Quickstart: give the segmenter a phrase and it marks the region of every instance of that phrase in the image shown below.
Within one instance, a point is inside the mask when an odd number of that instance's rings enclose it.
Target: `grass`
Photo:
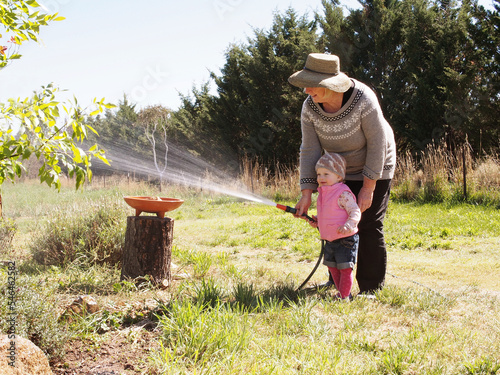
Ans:
[[[33,261],[27,245],[46,231],[46,226],[61,210],[84,218],[93,217],[100,207],[113,207],[121,212],[123,223],[133,213],[122,200],[123,195],[158,195],[151,186],[130,184],[102,189],[89,187],[79,192],[64,187],[60,194],[37,184],[27,183],[3,186],[4,215],[14,220],[17,226],[10,254],[2,253],[2,258],[17,259],[19,274],[19,323],[23,333],[34,339],[53,361],[64,356],[64,347],[76,341],[83,342],[97,355],[103,344],[133,324],[145,319],[155,322],[155,339],[158,348],[139,360],[145,364],[144,374],[494,374],[500,373],[500,332],[498,328],[500,315],[500,211],[491,206],[480,206],[462,203],[419,203],[391,202],[386,220],[389,266],[386,285],[374,301],[355,299],[351,303],[335,302],[332,297],[334,290],[295,291],[311,270],[319,252],[318,233],[304,221],[271,207],[173,187],[167,194],[185,199],[185,204],[168,215],[174,218],[173,281],[168,290],[155,289],[147,280],[141,284],[120,281],[120,269],[116,266],[74,261],[61,265],[42,265]],[[59,318],[74,298],[82,294],[91,294],[101,307],[97,313],[68,322]],[[326,280],[325,267],[319,267],[310,284]],[[0,274],[1,289],[6,287],[6,273],[2,267]],[[130,339],[141,340],[141,334]]]

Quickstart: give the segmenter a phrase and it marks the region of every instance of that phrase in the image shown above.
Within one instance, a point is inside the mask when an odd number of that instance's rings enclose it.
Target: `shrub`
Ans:
[[[500,185],[500,163],[496,158],[492,157],[488,157],[478,163],[473,173],[473,178],[477,185],[481,188],[490,188],[497,189]]]
[[[64,354],[64,345],[69,337],[69,334],[62,325],[58,324],[58,314],[54,307],[57,303],[56,286],[43,283],[24,277],[17,277],[15,283],[15,326],[16,330],[15,334],[26,338],[30,340],[48,355],[49,359],[58,358],[62,358]],[[5,317],[12,313],[7,298],[0,298],[0,316]],[[1,282],[0,295],[7,296],[7,272],[4,270],[0,270],[0,278]],[[4,332],[8,332],[10,328],[6,319],[0,319],[0,330]]]
[[[0,218],[0,253],[6,253],[11,248],[12,242],[14,236],[17,231],[17,225],[13,220],[1,217]]]
[[[474,161],[471,148],[467,145],[462,148],[451,151],[444,145],[430,145],[421,153],[414,155],[408,152],[399,155],[392,186],[391,198],[399,201],[440,202],[466,202],[477,204],[500,206],[500,194],[498,193],[500,184],[500,163],[497,155],[491,155]],[[464,194],[464,186],[466,186],[467,194]],[[464,174],[466,179],[464,185]]]
[[[58,212],[45,226],[35,238],[31,249],[35,260],[43,265],[52,265],[65,266],[78,259],[79,263],[86,265],[99,264],[120,265],[123,250],[125,233],[125,216],[120,205],[109,205],[99,206],[86,216],[79,216],[72,212]]]
[[[444,176],[438,174],[428,179],[425,183],[421,199],[425,202],[434,202],[432,203],[442,202],[446,201],[450,196],[449,185]]]

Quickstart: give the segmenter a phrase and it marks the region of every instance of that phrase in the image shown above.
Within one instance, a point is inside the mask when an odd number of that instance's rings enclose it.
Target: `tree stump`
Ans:
[[[129,216],[127,219],[127,226],[122,261],[122,265],[121,280],[129,278],[133,279],[149,275],[155,283],[161,285],[170,281],[171,275],[170,270],[174,220],[170,218],[160,218],[152,216]]]

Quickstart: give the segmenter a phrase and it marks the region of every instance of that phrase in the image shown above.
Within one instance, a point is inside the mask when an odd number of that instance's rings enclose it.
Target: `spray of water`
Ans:
[[[217,168],[205,161],[174,145],[169,145],[169,152],[168,165],[163,175],[164,181],[232,196],[242,199],[272,206],[277,206],[274,202],[261,196],[254,194],[234,178],[230,177],[228,173]],[[113,170],[128,173],[159,178],[159,174],[152,160],[139,159],[128,150],[130,146],[125,146],[117,143],[103,145]],[[99,164],[99,168],[106,169],[106,168]]]

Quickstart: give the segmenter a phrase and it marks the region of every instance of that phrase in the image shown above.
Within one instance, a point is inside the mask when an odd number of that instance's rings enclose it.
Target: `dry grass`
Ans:
[[[500,163],[498,155],[494,154],[481,157],[474,157],[470,147],[466,146],[453,152],[447,149],[445,145],[429,145],[425,150],[417,154],[407,152],[399,154],[397,166],[393,180],[393,199],[405,201],[436,202],[459,201],[468,201],[472,203],[485,203],[495,205],[500,205]],[[272,173],[268,167],[255,160],[244,159],[243,164],[243,170],[239,180],[250,190],[255,193],[273,199],[295,201],[300,196],[299,175],[298,167],[293,168],[277,164],[274,168],[277,172]],[[464,176],[467,194],[467,198],[464,197]]]
[[[298,167],[291,168],[291,167],[277,163],[274,167],[274,171],[272,174],[269,168],[262,164],[257,160],[252,160],[245,158],[242,163],[243,167],[242,173],[240,177],[241,181],[252,193],[273,198],[276,200],[290,200],[297,199],[300,193],[299,178],[300,180]]]

